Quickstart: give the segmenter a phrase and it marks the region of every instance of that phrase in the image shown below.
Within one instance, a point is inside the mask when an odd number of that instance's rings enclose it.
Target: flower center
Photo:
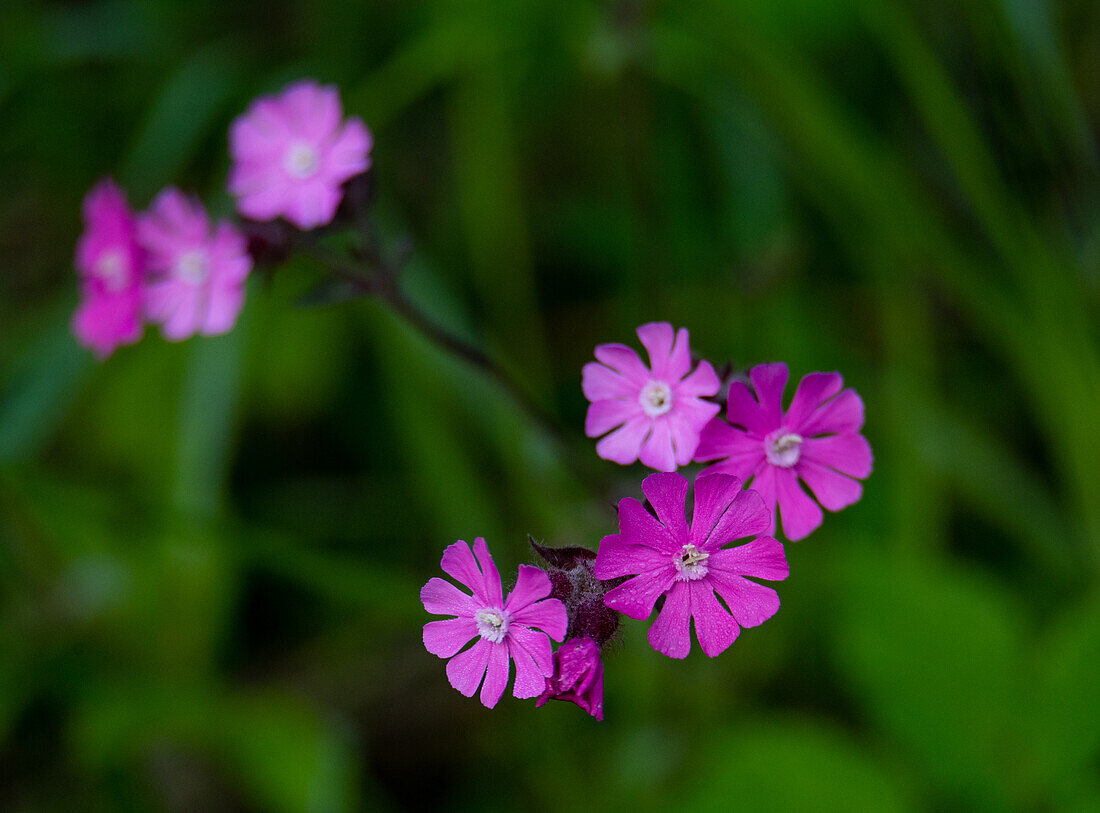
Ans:
[[[801,452],[801,445],[804,439],[801,435],[789,432],[785,429],[781,429],[768,435],[764,441],[766,457],[770,464],[786,468],[790,468],[798,462]]]
[[[639,402],[648,417],[657,417],[670,411],[673,403],[673,396],[669,385],[663,381],[651,380],[643,387],[639,396]]]
[[[508,616],[500,609],[486,608],[475,613],[475,618],[480,636],[492,643],[499,643],[506,637],[509,625]]]
[[[206,281],[209,275],[209,262],[206,252],[199,250],[192,250],[182,253],[176,263],[175,269],[177,278],[183,282],[195,286],[200,285]]]
[[[710,554],[698,550],[692,543],[683,546],[682,550],[674,556],[674,564],[680,575],[680,580],[697,580],[705,576],[708,571],[707,560]]]
[[[103,253],[97,260],[94,267],[95,276],[101,280],[105,288],[111,292],[118,292],[127,286],[126,259],[122,250],[118,249],[113,249]]]
[[[305,179],[314,175],[320,169],[320,157],[317,150],[312,146],[303,142],[296,142],[290,146],[285,155],[284,166],[288,173],[297,179]]]

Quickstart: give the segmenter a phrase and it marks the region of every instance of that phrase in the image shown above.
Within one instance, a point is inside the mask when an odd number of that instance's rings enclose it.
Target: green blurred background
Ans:
[[[1100,186],[1100,5],[1092,0],[637,0],[146,2],[5,2],[0,12],[0,806],[6,810],[407,810],[1100,810]],[[635,621],[606,658],[606,722],[597,724],[571,705],[505,700],[491,713],[448,687],[441,661],[423,651],[418,593],[452,540],[485,535],[505,573],[529,558],[524,537],[591,546],[615,527],[614,500],[638,493],[644,470],[599,461],[583,430],[580,370],[597,342],[625,341],[648,319],[689,326],[695,351],[717,362],[788,361],[794,376],[835,368],[863,395],[876,466],[862,500],[789,549],[781,612],[712,662],[697,649],[682,663],[655,654]],[[304,260],[253,281],[239,327],[229,336],[170,345],[154,333],[100,365],[69,336],[80,198],[101,175],[114,174],[141,208],[161,186],[176,182],[228,215],[226,127],[252,98],[305,75],[335,83],[376,134],[377,215],[391,244],[408,234],[417,246],[403,283],[409,297],[448,329],[485,348],[563,428],[549,434],[489,377],[435,348],[376,302],[294,308],[323,272]]]

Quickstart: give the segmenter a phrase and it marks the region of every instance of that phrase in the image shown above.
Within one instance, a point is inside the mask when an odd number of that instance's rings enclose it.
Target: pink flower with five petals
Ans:
[[[471,554],[469,544],[460,540],[445,549],[441,564],[444,571],[472,591],[472,595],[463,592],[446,580],[433,576],[421,590],[421,600],[429,613],[456,617],[424,624],[423,639],[426,649],[439,657],[449,659],[446,670],[451,686],[470,698],[481,684],[480,700],[487,708],[494,707],[503,694],[510,676],[510,660],[515,662],[516,672],[513,693],[516,698],[530,698],[539,696],[554,673],[554,662],[549,637],[560,642],[566,633],[568,621],[564,605],[557,599],[547,598],[551,592],[551,581],[541,569],[528,565],[520,565],[517,583],[507,598],[503,599],[501,579],[483,538],[477,537]],[[477,643],[464,651],[459,652],[474,637]]]
[[[370,165],[371,133],[360,119],[352,116],[345,121],[338,90],[331,86],[320,86],[315,80],[303,80],[290,85],[277,96],[259,98],[231,125],[229,137],[230,152],[234,162],[229,177],[229,192],[238,198],[237,207],[241,214],[254,220],[269,221],[281,216],[301,229],[310,229],[330,223],[343,197],[343,184],[352,177],[366,171]]]
[[[605,605],[638,620],[649,618],[659,597],[666,599],[648,634],[649,643],[659,652],[673,658],[686,658],[691,648],[690,622],[706,656],[715,657],[732,644],[743,627],[755,627],[774,615],[780,604],[776,591],[745,577],[784,580],[789,571],[782,544],[763,535],[735,548],[724,547],[732,541],[765,533],[770,516],[759,494],[742,488],[738,478],[721,474],[697,477],[691,526],[684,519],[689,482],[677,473],[660,473],[647,476],[641,487],[656,516],[631,497],[619,502],[620,533],[604,537],[599,547],[593,573],[601,580],[631,577],[605,594]]]
[[[595,348],[596,361],[584,365],[582,386],[585,396],[591,403],[586,418],[585,431],[590,438],[609,433],[596,444],[599,457],[625,465],[640,459],[645,466],[662,471],[672,471],[691,462],[698,443],[700,430],[719,412],[720,406],[704,399],[717,393],[721,385],[711,365],[703,360],[692,372],[688,331],[682,327],[676,334],[669,323],[649,323],[639,327],[636,333],[649,354],[650,366],[646,367],[633,349],[621,344],[603,344]]]
[[[870,475],[873,461],[870,445],[860,433],[864,420],[864,406],[856,391],[843,388],[843,378],[837,373],[811,373],[802,379],[786,412],[782,407],[782,397],[789,373],[785,363],[759,365],[750,371],[751,390],[744,382],[736,382],[730,387],[727,416],[729,422],[718,416],[704,428],[694,459],[700,461],[720,460],[701,473],[726,472],[747,481],[763,498],[771,513],[770,533],[774,533],[776,506],[781,516],[784,533],[789,540],[803,539],[823,522],[822,507],[836,512],[858,501],[863,493],[860,481]],[[804,493],[800,481],[810,489],[817,502]]]
[[[187,197],[174,187],[159,192],[147,213],[143,214],[138,223],[138,237],[147,254],[149,278],[146,286],[145,309],[149,320],[160,323],[163,336],[172,341],[180,341],[198,333],[205,335],[221,335],[232,329],[243,306],[246,280],[252,264],[244,237],[229,222],[221,221],[214,227],[200,201]]]
[[[72,331],[81,343],[93,349],[100,358],[108,357],[118,346],[135,342],[142,336],[142,283],[144,272],[144,255],[137,242],[135,219],[121,190],[109,179],[104,179],[89,192],[84,201],[83,210],[85,229],[77,245],[75,263],[82,279],[81,290],[82,300],[73,316]]]

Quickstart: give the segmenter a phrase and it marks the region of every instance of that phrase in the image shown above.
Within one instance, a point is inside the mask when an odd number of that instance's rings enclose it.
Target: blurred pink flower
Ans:
[[[142,303],[143,253],[137,242],[135,220],[123,193],[111,179],[103,179],[89,192],[84,201],[83,210],[85,229],[77,244],[75,262],[81,277],[81,302],[74,314],[72,322],[73,333],[82,344],[94,350],[101,359],[107,357],[119,346],[136,342],[142,335]]]
[[[675,335],[670,323],[648,323],[637,328],[637,335],[649,353],[650,366],[646,367],[633,349],[621,344],[603,344],[595,348],[596,362],[587,363],[583,369],[582,391],[591,403],[586,417],[585,432],[591,438],[609,433],[596,444],[599,457],[625,465],[640,459],[645,466],[662,471],[672,471],[691,462],[703,427],[720,409],[719,405],[702,399],[718,392],[720,383],[711,365],[702,360],[692,373],[688,331],[682,327]]]
[[[546,686],[535,705],[541,707],[550,699],[570,701],[598,720],[603,721],[603,667],[600,647],[592,638],[586,637],[569,638],[554,654],[554,675],[546,679]]]
[[[258,98],[232,123],[229,134],[230,154],[234,162],[229,177],[229,192],[237,197],[237,210],[246,217],[261,221],[269,221],[281,216],[301,229],[310,229],[330,223],[343,196],[342,184],[352,177],[366,171],[370,165],[371,133],[358,117],[350,117],[345,122],[337,88],[306,79],[288,86],[277,96]]]
[[[819,505],[804,492],[798,480],[803,481],[824,508],[835,512],[858,501],[863,493],[859,480],[868,477],[872,469],[872,449],[860,433],[864,420],[863,402],[853,389],[843,389],[842,377],[837,373],[813,373],[803,377],[785,414],[782,408],[782,397],[789,374],[785,363],[760,365],[749,371],[752,390],[743,382],[736,382],[730,387],[727,416],[729,422],[718,416],[705,427],[694,459],[701,461],[721,460],[701,473],[723,472],[739,477],[762,496],[772,516],[769,532],[774,534],[776,505],[780,512],[784,534],[792,541],[804,538],[822,523],[823,513]]]
[[[509,659],[515,662],[516,672],[513,693],[516,698],[534,698],[544,690],[547,678],[555,673],[549,636],[558,642],[564,637],[567,627],[567,613],[561,601],[549,598],[552,585],[543,570],[529,565],[520,565],[517,583],[504,601],[500,576],[483,538],[477,537],[471,554],[469,544],[460,540],[445,549],[441,564],[444,571],[473,592],[472,597],[444,579],[433,576],[421,590],[420,598],[429,613],[457,617],[426,623],[423,630],[423,642],[430,653],[449,659],[446,670],[451,686],[470,698],[484,679],[480,695],[481,702],[488,708],[494,707],[503,694],[509,678]],[[474,637],[477,643],[464,651],[459,651]]]
[[[691,526],[684,520],[689,481],[677,473],[658,473],[645,478],[641,488],[656,514],[656,518],[632,497],[619,502],[620,532],[602,538],[593,571],[599,580],[633,576],[604,595],[606,605],[640,621],[649,617],[659,596],[666,600],[648,634],[649,643],[658,651],[672,658],[686,658],[691,648],[690,623],[693,619],[697,638],[705,654],[713,658],[728,648],[739,635],[740,627],[755,627],[774,615],[780,604],[776,591],[743,577],[749,576],[770,580],[784,580],[789,572],[782,544],[766,535],[734,548],[722,549],[728,542],[765,533],[770,518],[760,495],[741,488],[741,480],[724,474],[697,477]],[[716,591],[726,606],[716,599]]]
[[[232,329],[243,306],[246,279],[252,266],[245,239],[229,222],[221,221],[214,227],[200,201],[186,197],[176,188],[167,188],[159,193],[148,211],[138,221],[138,239],[146,251],[148,272],[145,303],[147,318],[160,324],[163,335],[171,341],[183,340],[195,334],[220,335]]]

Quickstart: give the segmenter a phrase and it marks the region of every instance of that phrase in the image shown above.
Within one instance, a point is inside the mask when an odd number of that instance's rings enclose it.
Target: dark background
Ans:
[[[1096,332],[1100,286],[1100,5],[1090,0],[821,0],[309,2],[7,2],[0,9],[0,806],[9,810],[615,809],[1094,810],[1100,807],[1100,343]],[[636,621],[606,656],[606,721],[598,725],[573,706],[504,700],[491,712],[457,694],[421,643],[419,591],[451,541],[485,535],[505,576],[529,558],[525,538],[591,546],[616,527],[612,502],[638,492],[644,470],[599,461],[584,434],[580,370],[597,342],[626,341],[649,319],[690,327],[693,350],[717,363],[786,360],[793,376],[835,368],[863,395],[876,464],[862,500],[789,549],[781,612],[712,661],[697,649],[682,663],[655,654]],[[226,337],[168,344],[154,332],[100,365],[67,331],[77,296],[72,260],[83,194],[105,173],[116,177],[140,209],[162,185],[178,184],[228,215],[226,126],[253,98],[306,75],[335,84],[375,133],[376,212],[390,246],[409,235],[416,248],[402,284],[411,299],[448,329],[485,349],[562,428],[550,434],[483,372],[432,346],[390,310],[370,300],[309,310],[293,305],[324,273],[305,259],[253,280],[239,327]]]

